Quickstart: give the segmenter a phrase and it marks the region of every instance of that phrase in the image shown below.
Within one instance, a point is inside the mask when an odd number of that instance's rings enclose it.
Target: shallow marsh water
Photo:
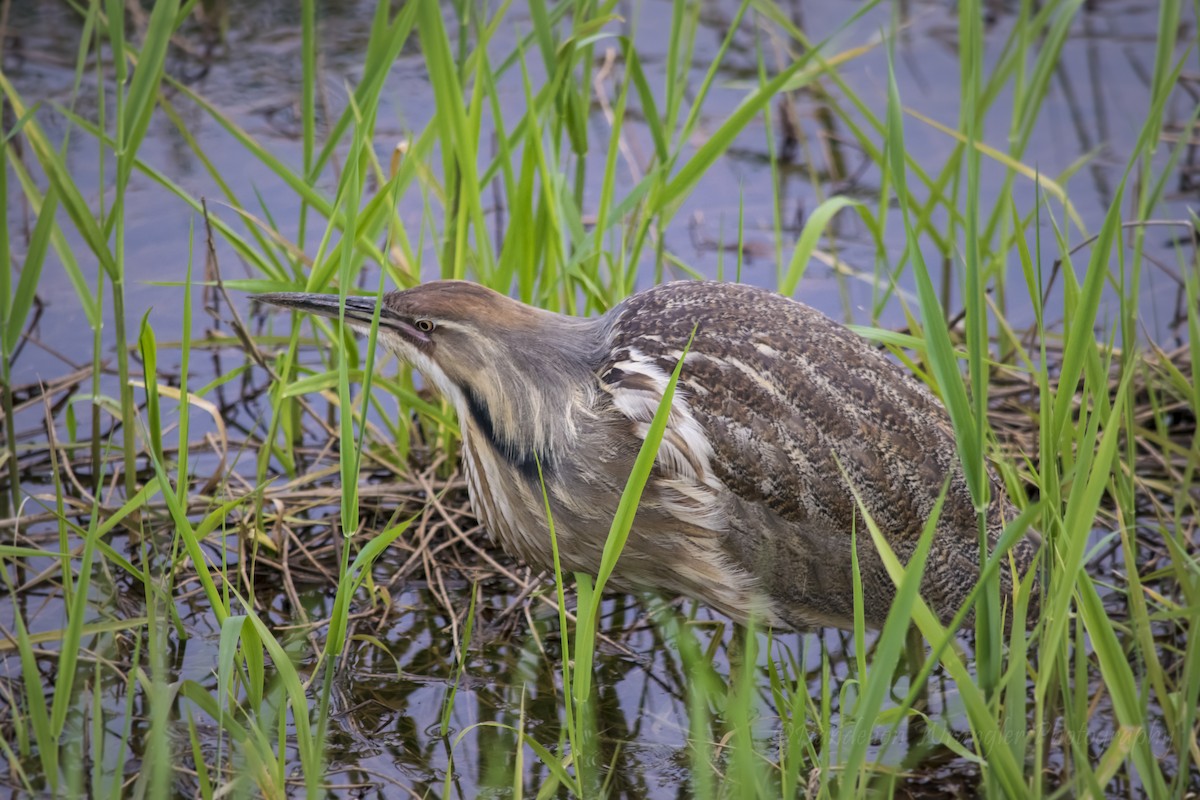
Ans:
[[[502,577],[475,583],[470,550],[450,540],[455,580],[391,580],[412,552],[389,552],[375,565],[374,578],[389,594],[357,609],[347,652],[338,668],[329,736],[330,788],[339,796],[509,795],[516,727],[544,742],[559,741],[561,692],[555,667],[557,617],[537,601],[527,611]],[[805,133],[794,161],[773,180],[767,137],[780,135],[760,118],[743,132],[727,156],[706,173],[665,234],[668,247],[702,275],[775,286],[776,260],[775,213],[791,236],[823,197],[840,192],[878,203],[876,170],[824,114],[819,94],[792,97]],[[1156,3],[1131,0],[1088,3],[1075,22],[1025,161],[1052,178],[1090,155],[1069,181],[1070,199],[1089,231],[1099,227],[1139,127],[1127,110],[1144,91],[1155,42]],[[662,798],[689,795],[686,688],[677,653],[663,627],[679,610],[646,616],[646,603],[614,597],[601,629],[619,632],[602,650],[596,711],[614,796]],[[204,56],[176,54],[167,69],[252,132],[280,159],[298,164],[300,21],[290,2],[233,3],[226,32]],[[203,241],[200,216],[143,177],[132,183],[126,209],[125,258],[131,326],[146,311],[163,341],[177,329],[189,241]],[[897,15],[896,76],[906,105],[952,126],[957,116],[957,27],[951,3],[919,0],[876,10],[836,37],[844,48],[874,43]],[[2,69],[27,99],[71,105],[86,118],[96,115],[94,95],[71,96],[79,18],[66,4],[17,2],[10,6]],[[258,565],[252,583],[265,618],[281,630],[294,624],[295,658],[309,658],[303,642],[332,611],[337,563],[334,531],[322,522],[337,512],[336,494],[306,509],[308,544],[325,558],[293,580],[298,594],[283,592],[278,570]],[[837,318],[897,328],[905,319],[895,302],[876,308],[881,291],[873,240],[847,215],[833,225],[837,252],[852,274],[813,264],[796,296]],[[53,380],[90,360],[91,334],[63,271],[50,264],[39,286],[40,316],[13,367],[13,386]],[[297,197],[211,120],[178,97],[189,130],[240,194],[258,194],[288,240],[297,239]],[[338,110],[357,74],[374,4],[351,0],[322,4],[319,19],[323,101]],[[379,112],[378,152],[425,126],[435,110],[424,61],[414,49],[394,64]],[[768,24],[747,15],[703,116],[715,128],[757,79],[757,47],[771,65],[781,55]],[[220,632],[198,594],[183,586],[176,607],[189,638],[173,637],[168,664],[173,679],[212,683]],[[153,119],[141,156],[197,197],[217,197],[220,191],[161,113]],[[759,654],[760,669],[771,659],[819,677],[824,653],[836,676],[848,676],[849,635],[829,631],[819,636],[781,635]],[[1180,289],[1165,271],[1146,270],[1141,300],[1146,335],[1165,346],[1187,340],[1178,312]],[[977,768],[933,744],[903,785],[913,797],[970,793]],[[670,4],[651,2],[623,9],[653,86],[662,86],[666,44],[658,30]],[[266,417],[266,375],[250,372],[219,410],[227,428],[254,431]],[[0,620],[8,628],[16,602],[32,633],[51,633],[63,625],[60,597],[25,594],[0,600]],[[886,52],[876,45],[839,71],[860,96],[886,106]],[[704,6],[690,81],[700,81],[737,7],[725,1]],[[94,586],[97,617],[146,615],[141,589],[117,575]],[[833,33],[858,4],[794,2],[788,10],[816,41]],[[66,152],[75,179],[100,201],[101,169],[96,142],[74,133]],[[1186,219],[1200,192],[1197,166],[1185,160],[1156,217]],[[197,386],[246,361],[242,351],[217,344],[192,362],[191,381]],[[912,118],[908,121],[909,151],[936,164],[950,143],[945,135]],[[766,691],[755,732],[767,754],[777,746],[781,721]],[[389,475],[380,472],[377,524],[387,523],[398,500],[420,501],[420,488],[385,493]],[[1002,42],[1014,19],[1008,3],[990,5],[987,42]],[[532,23],[515,8],[495,46],[500,57]],[[1177,231],[1150,232],[1148,252],[1174,264]],[[400,216],[417,231],[429,209],[417,194],[400,198]],[[526,747],[525,791],[533,796],[551,777]],[[475,598],[478,614],[461,673],[457,663],[464,611]],[[695,612],[701,639],[728,637],[726,624],[703,608]],[[1181,128],[1195,109],[1196,82],[1167,111]],[[232,463],[198,462],[197,474],[220,467],[252,475],[253,455],[242,452]],[[89,657],[123,663],[130,643],[117,637]],[[956,697],[935,677],[929,710],[956,709]],[[2,650],[4,681],[30,680],[10,650]],[[1033,318],[1027,299],[1009,296],[1009,320],[1018,325]],[[525,101],[519,75],[510,73],[500,91],[517,107]],[[125,685],[113,683],[101,703],[122,718]],[[651,146],[648,130],[636,120],[627,125],[632,151]],[[216,247],[227,278],[240,271],[236,254],[219,239]],[[37,430],[44,410],[36,405],[18,415],[18,431]],[[27,493],[46,493],[45,477],[33,465],[23,471]],[[585,163],[590,186],[598,188],[605,154],[597,151]],[[1009,120],[988,118],[984,139],[1003,143]],[[178,372],[177,349],[164,346],[158,363],[162,375]],[[911,742],[890,743],[888,761],[903,767]],[[10,224],[22,226],[19,190],[10,184]],[[426,243],[424,277],[438,275],[436,246]],[[313,452],[304,467],[336,465],[336,453]],[[887,247],[905,247],[901,223],[889,224]],[[1048,256],[1054,258],[1053,219],[1042,222]],[[999,180],[1000,168],[985,159],[981,183]],[[61,137],[62,119],[48,110],[42,124]],[[723,245],[737,240],[739,214],[746,224],[743,252]],[[125,537],[111,546],[131,556],[142,544]],[[197,414],[193,436],[214,432],[212,423]],[[601,108],[592,106],[588,124],[607,127]],[[446,496],[456,511],[465,505],[460,486]],[[490,208],[488,217],[499,229],[505,220],[504,208]],[[1025,182],[1016,195],[1035,203],[1034,184]],[[55,523],[42,520],[28,534],[49,533]],[[643,287],[658,277],[648,268],[638,278]],[[336,488],[336,472],[313,485]],[[214,202],[213,213],[234,220],[234,214]],[[100,389],[111,393],[115,377],[106,375]],[[197,292],[195,318],[207,320]],[[218,730],[205,745],[221,747]],[[145,719],[134,704],[135,729]],[[451,697],[447,729],[440,722]],[[1111,322],[1113,305],[1099,319]]]

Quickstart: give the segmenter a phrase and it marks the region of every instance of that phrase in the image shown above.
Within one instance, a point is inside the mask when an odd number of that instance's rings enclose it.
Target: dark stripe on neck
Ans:
[[[525,478],[534,482],[538,482],[538,462],[532,449],[523,449],[517,444],[500,438],[496,430],[490,413],[475,391],[469,390],[465,393],[469,411],[476,425],[490,445],[508,464],[520,471]],[[543,475],[548,477],[551,470],[551,464],[544,454],[539,454]]]

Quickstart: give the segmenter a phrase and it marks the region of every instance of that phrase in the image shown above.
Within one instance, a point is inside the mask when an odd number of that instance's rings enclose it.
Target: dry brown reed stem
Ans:
[[[1168,364],[1187,380],[1191,380],[1190,354],[1185,346],[1167,352],[1153,347],[1135,371],[1132,380],[1132,393],[1135,400],[1133,418],[1137,430],[1134,435],[1138,446],[1137,459],[1132,471],[1142,482],[1154,478],[1175,477],[1192,456],[1188,451],[1196,429],[1196,419],[1190,414],[1190,402],[1184,397],[1171,397],[1164,392],[1167,383],[1152,379],[1162,374]],[[1037,388],[1027,373],[1011,368],[1001,367],[993,370],[989,388],[990,420],[1004,454],[1018,463],[1026,458],[1036,461],[1039,452],[1038,443],[1039,428]],[[1109,377],[1110,396],[1115,396],[1120,380],[1118,359],[1114,358]],[[1144,434],[1160,422],[1168,423],[1165,436]],[[1060,353],[1048,344],[1047,357],[1057,358]]]

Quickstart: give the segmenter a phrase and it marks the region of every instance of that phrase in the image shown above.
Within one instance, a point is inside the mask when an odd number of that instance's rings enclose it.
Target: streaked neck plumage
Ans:
[[[554,470],[555,460],[570,452],[578,433],[578,416],[589,414],[597,396],[596,372],[604,345],[602,321],[546,314],[537,328],[508,332],[485,346],[487,366],[483,365],[462,385],[463,393],[455,402],[462,424],[468,416],[480,433],[509,461],[529,477],[535,477],[539,460],[543,471]]]
[[[538,461],[546,472],[574,445],[579,414],[587,415],[595,401],[597,389],[596,372],[603,358],[608,326],[604,318],[577,318],[531,308],[505,298],[499,310],[486,320],[490,336],[471,335],[472,346],[453,353],[439,352],[430,356],[395,334],[383,337],[384,344],[424,375],[456,408],[465,439],[473,429],[509,463],[519,468],[523,474],[536,479]],[[480,447],[483,442],[469,442],[469,446]]]

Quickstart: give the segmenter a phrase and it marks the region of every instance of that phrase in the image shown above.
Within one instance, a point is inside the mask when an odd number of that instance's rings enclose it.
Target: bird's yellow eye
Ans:
[[[415,321],[415,327],[420,331],[426,333],[432,332],[436,327],[434,322],[428,319],[419,319]]]

